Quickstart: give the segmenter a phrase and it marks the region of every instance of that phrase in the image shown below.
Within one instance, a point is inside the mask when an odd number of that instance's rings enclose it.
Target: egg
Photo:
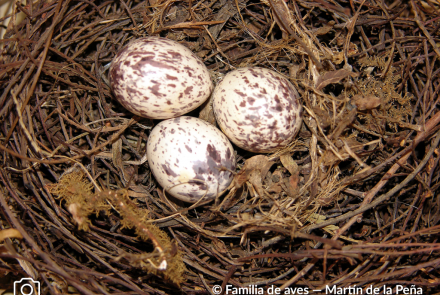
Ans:
[[[194,203],[203,198],[202,202],[210,200],[223,193],[232,181],[236,165],[234,149],[226,136],[214,126],[203,120],[193,117],[184,116],[166,120],[156,125],[150,133],[147,144],[147,153],[150,169],[158,183],[172,196],[183,201]]]
[[[118,52],[111,63],[109,74],[110,84],[115,97],[126,109],[135,114],[143,117],[155,119],[165,119],[177,117],[192,111],[206,101],[213,89],[213,84],[208,70],[201,60],[186,47],[174,41],[165,38],[155,37],[147,37],[138,39],[130,43]]]
[[[286,78],[274,71],[268,69],[255,67],[237,69],[228,73],[216,87],[213,94],[213,108],[217,122],[224,134],[237,146],[245,150],[257,153],[269,153],[286,146],[294,139],[301,126],[302,107],[299,100],[299,95],[296,89]]]

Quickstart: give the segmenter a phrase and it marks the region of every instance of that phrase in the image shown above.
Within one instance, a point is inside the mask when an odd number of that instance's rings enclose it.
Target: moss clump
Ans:
[[[357,81],[357,87],[346,93],[351,97],[355,95],[360,94],[366,97],[373,96],[380,98],[380,106],[371,112],[358,114],[360,118],[365,120],[367,128],[375,132],[383,134],[384,122],[391,128],[396,131],[398,126],[408,124],[408,119],[411,114],[411,102],[412,96],[407,93],[403,96],[397,92],[397,83],[402,79],[399,71],[396,67],[390,66],[387,70],[388,62],[385,57],[371,57],[367,56],[362,58],[358,61],[362,68],[371,67],[377,68],[380,71],[378,75],[368,75],[363,79]]]
[[[186,269],[180,252],[175,243],[172,242],[167,234],[152,223],[144,209],[139,208],[128,196],[128,191],[123,189],[115,191],[110,190],[94,193],[93,186],[87,179],[83,173],[78,170],[62,176],[58,183],[48,186],[49,191],[65,201],[68,210],[77,224],[79,229],[85,231],[89,230],[90,219],[88,217],[94,213],[98,213],[104,210],[109,216],[111,207],[116,208],[122,219],[121,223],[123,228],[134,228],[136,233],[140,239],[151,242],[154,247],[154,251],[150,253],[133,254],[125,253],[121,248],[121,254],[117,259],[127,259],[132,265],[146,270],[150,273],[157,275],[162,276],[176,284],[181,284],[184,280],[184,273]]]

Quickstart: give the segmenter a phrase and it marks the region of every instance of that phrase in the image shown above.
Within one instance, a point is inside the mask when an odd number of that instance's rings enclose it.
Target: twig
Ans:
[[[438,145],[440,141],[440,131],[438,131],[436,137],[434,141],[431,145],[430,149],[423,160],[412,173],[407,176],[399,185],[397,185],[387,193],[378,197],[375,201],[371,202],[374,195],[379,191],[381,187],[386,184],[387,180],[383,180],[380,182],[368,193],[363,202],[363,204],[360,208],[353,211],[332,219],[323,222],[315,225],[310,225],[300,230],[303,231],[310,231],[314,229],[321,228],[347,219],[351,217],[355,220],[362,213],[389,199],[392,196],[401,189],[416,176],[419,171],[424,167],[434,152]],[[392,167],[384,176],[388,179],[389,176],[395,173],[400,166],[407,160],[411,153],[407,153],[395,164]],[[354,223],[352,220],[350,223]]]

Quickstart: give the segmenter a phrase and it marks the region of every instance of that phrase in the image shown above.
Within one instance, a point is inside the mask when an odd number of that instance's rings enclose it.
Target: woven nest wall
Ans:
[[[250,295],[276,287],[283,292],[336,293],[356,285],[365,295],[368,288],[380,288],[380,294],[394,294],[406,287],[419,294],[439,293],[440,237],[439,157],[440,125],[439,99],[440,17],[438,0],[384,1],[333,1],[321,0],[299,1],[196,0],[180,1],[72,1],[30,2],[15,5],[7,31],[1,42],[0,87],[0,293],[12,294],[15,282],[27,277],[40,282],[41,294],[229,294],[232,289],[253,286]],[[159,121],[133,116],[115,100],[108,84],[107,66],[118,51],[133,39],[154,35],[172,39],[191,49],[207,66],[215,83],[233,69],[250,66],[272,69],[288,78],[299,91],[304,109],[301,131],[289,145],[271,154],[255,154],[236,148],[237,169],[232,184],[222,196],[207,204],[186,204],[170,199],[151,174],[145,154],[149,133]],[[188,114],[215,123],[215,118],[209,103]],[[23,21],[17,22],[18,14],[25,16]]]

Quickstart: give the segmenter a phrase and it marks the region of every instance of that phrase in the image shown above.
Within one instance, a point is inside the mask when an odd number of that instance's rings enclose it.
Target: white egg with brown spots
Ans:
[[[236,165],[235,154],[232,145],[224,134],[214,126],[198,118],[186,116],[176,118],[163,121],[153,128],[149,136],[147,146],[147,153],[150,169],[158,183],[170,194],[176,198],[184,201],[194,203],[203,198],[202,202],[210,200],[223,193],[232,181]]]
[[[268,153],[284,147],[290,143],[298,133],[301,125],[302,107],[299,100],[299,94],[293,85],[284,77],[276,72],[263,68],[241,68],[228,73],[216,87],[213,94],[213,108],[219,126],[229,139],[239,147],[245,150],[258,153]]]
[[[213,89],[213,85],[208,70],[201,60],[186,47],[174,41],[165,38],[155,37],[146,37],[133,41],[119,51],[111,63],[109,77],[112,90],[116,98],[126,109],[135,114],[143,117],[155,119],[165,119],[177,117],[192,111],[206,101]]]

